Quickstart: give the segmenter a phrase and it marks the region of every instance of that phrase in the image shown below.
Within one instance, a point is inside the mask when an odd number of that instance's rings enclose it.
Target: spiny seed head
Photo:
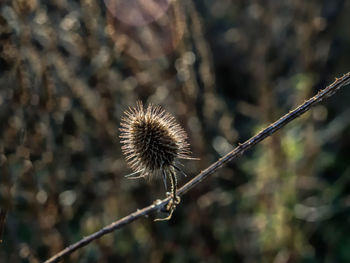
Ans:
[[[190,159],[190,151],[186,133],[176,121],[173,116],[166,112],[159,106],[155,106],[151,104],[145,109],[142,102],[138,101],[136,107],[130,108],[125,112],[121,122],[120,135],[122,145],[122,151],[128,163],[134,171],[140,171],[140,176],[145,177],[149,175],[155,175],[161,171],[168,171],[174,167],[176,158]]]

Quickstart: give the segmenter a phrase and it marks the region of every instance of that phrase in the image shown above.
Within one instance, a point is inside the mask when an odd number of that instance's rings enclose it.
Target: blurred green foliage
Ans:
[[[122,156],[118,136],[119,122],[124,110],[139,99],[147,103],[159,104],[174,115],[189,134],[193,155],[202,160],[184,162],[184,169],[191,177],[245,140],[350,69],[350,2],[342,0],[281,1],[267,0],[146,1],[146,5],[140,6],[141,1],[6,0],[1,2],[0,25],[0,208],[9,210],[0,250],[0,262],[41,262],[79,239],[165,195],[162,180],[127,180],[122,176],[131,172]],[[350,262],[350,128],[349,87],[337,94],[298,119],[204,182],[185,196],[170,222],[153,223],[153,217],[139,220],[90,244],[66,258],[67,262]],[[190,178],[180,178],[181,185]]]

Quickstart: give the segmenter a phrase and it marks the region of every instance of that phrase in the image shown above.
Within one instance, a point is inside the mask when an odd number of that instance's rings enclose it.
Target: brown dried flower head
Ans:
[[[160,106],[148,105],[147,109],[144,108],[142,102],[138,101],[136,107],[130,108],[126,111],[121,123],[120,136],[122,145],[122,151],[129,165],[136,173],[140,173],[140,177],[146,177],[150,178],[151,175],[158,175],[160,172],[164,174],[173,173],[174,169],[178,169],[175,164],[176,159],[191,159],[190,154],[189,146],[186,133],[176,121],[173,116],[163,110]]]

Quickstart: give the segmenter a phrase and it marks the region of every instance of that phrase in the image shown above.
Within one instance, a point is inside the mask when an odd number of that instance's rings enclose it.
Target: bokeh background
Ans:
[[[275,120],[350,70],[350,1],[340,0],[265,0],[171,0],[105,0],[51,0],[3,0],[0,12],[0,207],[9,210],[0,248],[0,263],[42,262],[68,245],[114,221],[165,196],[162,180],[127,180],[123,176],[131,172],[122,156],[118,136],[119,123],[124,110],[135,105],[137,100],[161,105],[176,118],[188,133],[194,158],[199,157],[201,161],[183,161],[184,169],[190,178],[179,177],[180,185],[271,122]],[[62,262],[309,262],[350,262],[350,87],[346,87],[232,163],[223,168],[187,194],[169,222],[152,222],[160,213],[141,219],[92,243],[69,256]]]

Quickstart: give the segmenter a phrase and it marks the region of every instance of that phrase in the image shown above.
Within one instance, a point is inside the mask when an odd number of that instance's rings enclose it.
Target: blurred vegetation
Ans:
[[[184,170],[192,176],[270,123],[343,74],[350,71],[350,2],[342,0],[276,1],[272,0],[136,1],[3,0],[0,6],[0,207],[8,210],[6,225],[0,249],[0,262],[41,262],[77,240],[165,195],[162,181],[127,180],[122,176],[131,172],[122,156],[118,136],[118,128],[123,111],[139,99],[147,103],[159,104],[174,115],[189,134],[193,155],[202,160],[184,162]],[[169,222],[154,223],[151,217],[139,220],[103,238],[72,254],[65,262],[338,262],[350,262],[350,88],[341,91],[250,151],[187,194]],[[142,7],[136,4],[142,2],[150,4]],[[190,178],[180,178],[181,185]]]

